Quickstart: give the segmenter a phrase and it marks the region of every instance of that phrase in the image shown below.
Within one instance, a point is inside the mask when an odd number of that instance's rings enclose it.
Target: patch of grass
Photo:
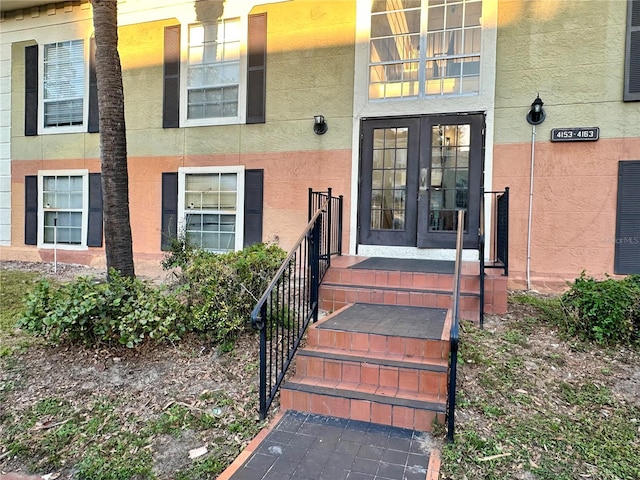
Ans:
[[[558,387],[560,391],[560,397],[566,402],[571,405],[582,406],[587,406],[596,404],[602,406],[607,406],[613,404],[613,398],[610,390],[606,387],[590,382],[579,385],[573,385],[565,382],[561,382]]]
[[[120,432],[117,437],[113,437],[97,445],[90,446],[77,466],[77,478],[84,480],[93,480],[97,479],[108,480],[151,479],[155,477],[152,471],[152,457],[150,452],[145,448],[147,444],[146,439],[130,432]]]
[[[38,275],[32,272],[28,272],[8,270],[0,270],[0,335],[13,333],[18,316],[24,307],[22,299],[26,291],[30,290],[38,279]]]
[[[541,314],[539,319],[544,320],[554,324],[564,324],[564,316],[560,297],[554,296],[545,296],[533,295],[526,293],[518,293],[510,296],[510,301],[515,304],[526,305],[533,307]],[[531,318],[531,324],[535,324],[537,320],[535,318]]]
[[[190,468],[177,472],[175,476],[175,480],[196,480],[213,478],[222,472],[226,467],[228,463],[220,459],[224,457],[223,452],[215,451],[217,452],[210,452],[209,455],[202,460],[198,461],[192,466]]]
[[[146,430],[153,434],[170,434],[174,436],[179,436],[184,430],[205,430],[213,428],[219,425],[221,421],[215,416],[203,411],[192,411],[184,405],[174,404],[165,410],[156,420],[151,422],[146,426]]]
[[[525,334],[521,331],[513,329],[515,330],[508,330],[503,334],[503,338],[509,343],[513,344],[517,346],[525,346],[527,343],[527,338]]]
[[[39,277],[36,273],[30,272],[7,270],[0,270],[0,359],[5,358],[13,354],[14,351],[26,348],[31,342],[29,337],[16,331],[16,324],[21,312],[24,308],[23,299],[25,293],[31,289]]]

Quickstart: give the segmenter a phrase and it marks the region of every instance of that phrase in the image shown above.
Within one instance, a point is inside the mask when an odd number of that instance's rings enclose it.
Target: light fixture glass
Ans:
[[[322,135],[327,132],[328,128],[328,126],[323,115],[315,115],[314,118],[314,132],[318,135]]]

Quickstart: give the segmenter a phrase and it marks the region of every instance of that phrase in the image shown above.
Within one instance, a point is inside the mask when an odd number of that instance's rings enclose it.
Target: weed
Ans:
[[[563,382],[558,385],[561,398],[570,405],[575,405],[580,406],[597,404],[602,406],[611,405],[613,399],[610,391],[607,387],[601,386],[591,382],[580,385],[573,385]]]
[[[175,480],[194,480],[214,478],[226,468],[226,462],[222,460],[222,452],[212,452],[204,459],[196,462],[194,465],[187,469],[179,472],[175,475]]]
[[[100,445],[90,446],[83,456],[82,460],[76,466],[78,478],[82,480],[129,480],[133,478],[140,479],[149,479],[154,478],[151,467],[153,458],[146,447],[146,439],[129,432],[120,432],[119,436],[110,438]]]
[[[525,335],[521,331],[515,330],[507,330],[503,335],[504,340],[512,344],[520,346],[527,346],[527,339]]]

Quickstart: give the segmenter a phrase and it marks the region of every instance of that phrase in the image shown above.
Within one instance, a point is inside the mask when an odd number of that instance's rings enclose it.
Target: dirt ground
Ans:
[[[15,385],[5,396],[7,401],[0,405],[0,416],[17,412],[45,397],[63,398],[75,409],[81,409],[98,397],[121,399],[124,406],[119,414],[124,418],[131,412],[144,421],[153,419],[172,405],[184,405],[191,411],[202,411],[219,408],[201,399],[205,393],[225,392],[232,401],[219,407],[232,417],[259,420],[254,404],[248,403],[246,398],[256,398],[258,346],[257,336],[244,338],[230,354],[221,354],[205,342],[192,338],[174,346],[149,346],[135,350],[89,349],[68,346],[50,347],[36,345],[21,353],[14,353],[16,368],[0,368],[0,383]],[[640,359],[638,353],[625,349],[575,349],[571,344],[559,341],[557,333],[550,327],[531,329],[520,341],[515,337],[513,347],[526,357],[521,384],[536,388],[533,405],[523,405],[521,414],[526,415],[532,410],[552,410],[563,407],[553,404],[553,392],[561,382],[576,384],[587,381],[608,387],[620,401],[640,407]],[[216,429],[199,431],[185,431],[178,439],[165,435],[158,435],[153,442],[154,473],[161,479],[171,479],[173,473],[188,467],[191,463],[187,452],[204,445],[211,447],[225,439],[230,449],[238,450],[250,441],[240,435]],[[487,316],[482,343],[490,345],[496,337],[496,347],[510,330],[515,331],[536,313],[530,306],[510,304],[510,312],[503,316]],[[104,276],[104,272],[96,271],[85,266],[59,265],[55,274],[51,265],[22,262],[1,262],[0,268],[34,270],[63,281],[82,275]],[[472,355],[468,355],[459,372],[460,387],[468,400],[482,397],[485,392],[480,378],[487,365],[474,364]],[[490,436],[491,428],[482,413],[471,408],[460,408],[457,412],[458,425],[473,424]],[[0,474],[25,469],[26,465],[5,453],[0,437]],[[60,468],[51,478],[72,478],[71,468]],[[505,354],[503,341],[495,353],[498,360]]]
[[[249,335],[238,342],[232,352],[220,353],[205,341],[197,338],[189,338],[176,345],[148,345],[132,350],[124,348],[112,349],[93,349],[64,345],[59,347],[32,345],[23,352],[13,353],[12,368],[5,368],[0,361],[0,384],[14,386],[5,396],[6,400],[0,407],[0,417],[17,413],[45,398],[53,397],[66,400],[74,411],[81,411],[98,398],[115,399],[124,406],[118,414],[125,418],[131,413],[143,421],[156,418],[173,405],[185,406],[190,412],[212,411],[233,421],[244,418],[259,421],[257,409],[247,398],[257,399],[259,344],[257,335]],[[250,441],[237,434],[212,429],[205,431],[184,431],[178,439],[161,434],[153,441],[154,473],[161,479],[172,479],[172,473],[186,468],[193,463],[188,454],[190,450],[208,445],[209,450],[224,448],[220,441],[227,442],[230,451],[239,450]],[[84,266],[59,264],[57,273],[53,273],[53,265],[24,262],[1,262],[0,268],[36,271],[60,281],[70,280],[81,274],[104,277],[105,273]],[[26,465],[5,453],[2,444],[2,427],[0,423],[0,474],[25,469]],[[213,397],[218,392],[224,392],[225,404],[217,406],[201,399]],[[62,468],[49,478],[71,478],[72,470]],[[33,473],[44,474],[52,472],[39,471]]]
[[[578,383],[588,381],[610,387],[614,395],[626,403],[640,407],[640,356],[637,352],[624,347],[612,348],[602,348],[592,345],[588,348],[578,342],[567,342],[560,340],[559,334],[553,327],[545,326],[526,333],[521,342],[515,342],[519,354],[529,357],[529,361],[525,361],[524,367],[528,378],[523,378],[523,384],[529,379],[539,390],[538,397],[545,397],[545,388],[553,388],[561,382]],[[486,317],[485,330],[490,334],[503,334],[511,330],[517,330],[527,319],[538,315],[535,309],[529,306],[510,303],[508,313],[500,316],[490,315]],[[474,377],[475,368],[468,368],[463,379],[462,387],[472,393],[477,392],[482,388]],[[498,356],[505,351],[497,350]]]

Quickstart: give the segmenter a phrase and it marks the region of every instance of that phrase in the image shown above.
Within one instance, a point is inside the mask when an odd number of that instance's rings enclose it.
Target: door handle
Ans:
[[[422,168],[420,171],[420,175],[419,190],[422,191],[427,191],[428,189],[428,168]]]

